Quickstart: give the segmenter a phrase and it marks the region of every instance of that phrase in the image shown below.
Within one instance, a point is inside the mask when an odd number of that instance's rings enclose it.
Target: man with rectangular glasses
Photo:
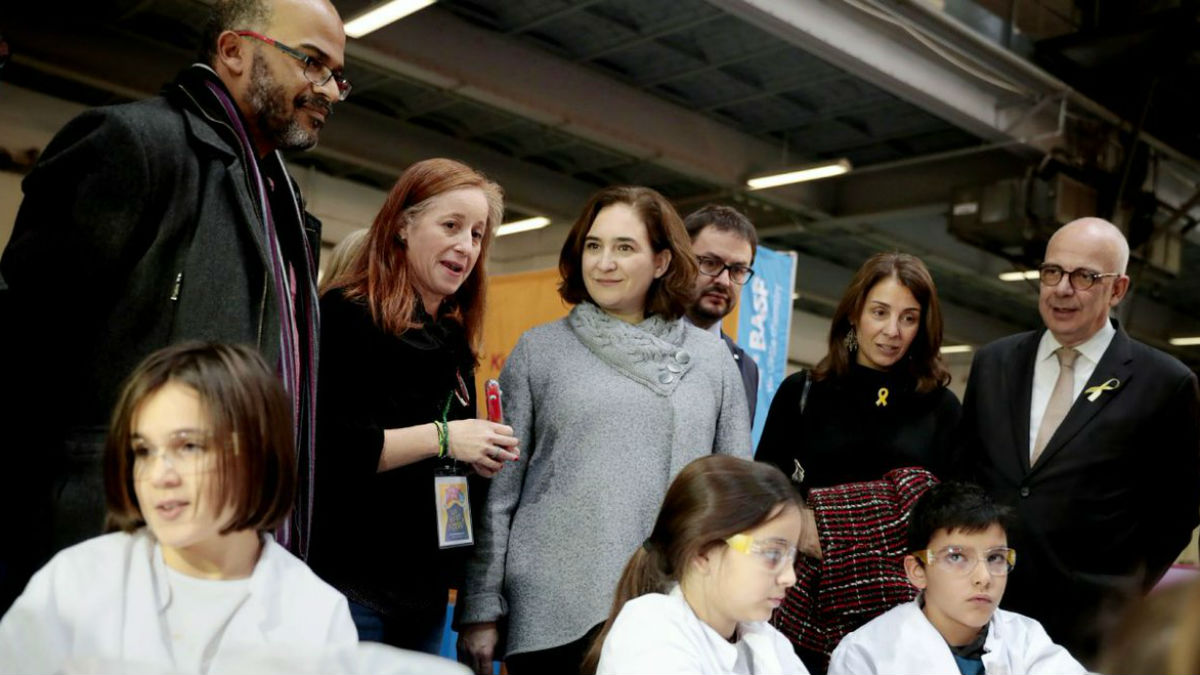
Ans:
[[[1010,538],[1022,557],[1004,606],[1041,621],[1051,636],[1087,665],[1094,659],[1103,635],[1128,600],[1151,589],[1187,544],[1200,510],[1200,401],[1195,374],[1175,358],[1130,338],[1110,312],[1129,292],[1128,245],[1120,230],[1099,218],[1083,218],[1064,225],[1050,239],[1040,271],[1039,310],[1046,328],[1007,337],[981,348],[973,360],[964,401],[958,464],[963,474],[978,481],[1000,502],[1015,508],[1018,524]]]
[[[351,88],[343,73],[345,37],[341,18],[329,0],[238,0],[216,2],[204,34],[199,62],[183,70],[160,96],[137,102],[88,110],[59,132],[23,184],[24,195],[11,240],[0,259],[0,273],[7,285],[3,325],[15,347],[0,356],[0,369],[9,385],[0,413],[9,454],[31,458],[32,472],[10,471],[9,513],[25,513],[0,562],[0,610],[5,608],[30,574],[55,551],[102,532],[105,500],[101,464],[104,430],[122,380],[148,353],[176,341],[198,339],[255,345],[277,370],[291,398],[302,488],[291,526],[280,533],[281,542],[303,555],[307,541],[318,325],[315,284],[321,224],[308,213],[279,152],[314,147],[333,107]]]
[[[687,311],[687,318],[698,327],[711,332],[725,342],[739,368],[747,398],[751,424],[755,414],[759,374],[757,364],[733,340],[721,330],[721,321],[736,307],[742,288],[753,275],[752,265],[756,254],[757,236],[754,226],[742,213],[728,206],[707,205],[685,217],[684,223],[700,268],[695,283],[695,298]]]

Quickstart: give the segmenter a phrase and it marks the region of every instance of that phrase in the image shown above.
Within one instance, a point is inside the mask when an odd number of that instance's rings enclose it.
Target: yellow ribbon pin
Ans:
[[[1102,384],[1085,389],[1085,393],[1089,394],[1088,398],[1089,402],[1095,402],[1103,392],[1116,390],[1120,385],[1118,378],[1111,378]]]
[[[877,395],[878,397],[875,403],[877,407],[881,406],[886,407],[887,405],[887,399],[889,392],[887,388],[879,388]]]

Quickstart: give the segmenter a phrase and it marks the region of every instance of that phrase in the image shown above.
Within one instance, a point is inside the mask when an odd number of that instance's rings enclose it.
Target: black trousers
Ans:
[[[549,675],[578,675],[584,658],[592,642],[601,630],[603,623],[593,626],[582,638],[566,644],[548,649],[511,655],[504,659],[509,675]]]

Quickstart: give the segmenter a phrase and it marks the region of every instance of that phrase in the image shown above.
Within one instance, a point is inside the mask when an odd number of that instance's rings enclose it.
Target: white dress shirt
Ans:
[[[1055,352],[1062,346],[1048,329],[1041,337],[1036,355],[1030,411],[1029,442],[1029,451],[1031,459],[1034,447],[1045,411],[1059,375],[1060,367]],[[1106,320],[1103,326],[1088,340],[1074,348],[1079,354],[1074,363],[1074,378],[1072,392],[1072,401],[1076,400],[1093,374],[1101,358],[1109,346],[1117,331],[1110,320]]]

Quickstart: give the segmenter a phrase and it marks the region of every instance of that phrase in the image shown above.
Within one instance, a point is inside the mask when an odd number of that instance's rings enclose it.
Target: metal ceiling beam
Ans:
[[[588,140],[602,147],[673,170],[692,180],[730,189],[742,189],[745,176],[777,165],[781,149],[680,106],[674,105],[584,66],[574,64],[508,38],[471,25],[435,6],[347,45],[349,56],[541,123],[553,129]],[[811,186],[804,186],[757,197],[811,218],[824,216],[824,190]],[[452,50],[444,49],[447,43],[457,46]]]
[[[594,190],[594,186],[463,140],[453,138],[350,104],[335,105],[329,124],[322,132],[321,143],[311,153],[395,176],[412,162],[432,156],[452,156],[480,169],[505,186],[507,199],[525,211],[542,213],[556,219],[572,219]],[[130,98],[151,97],[190,61],[190,52],[172,51],[148,40],[116,39],[99,31],[74,35],[70,49],[62,50],[61,32],[38,21],[27,24],[15,21],[6,25],[6,35],[31,66],[51,64],[55,74]],[[11,95],[0,96],[0,105],[10,104]]]
[[[764,48],[746,52],[726,58],[710,61],[706,61],[703,65],[643,80],[634,80],[633,84],[643,89],[649,89],[673,81],[703,74],[772,54],[790,49],[790,46],[780,43],[776,43]]]
[[[546,13],[538,18],[512,28],[497,27],[507,34],[512,35],[518,35],[529,31],[539,26],[576,13],[605,0],[581,0],[555,11]]]
[[[1031,116],[1017,129],[1008,129],[1012,120],[1019,118],[1035,104],[1035,96],[1040,92],[1022,83],[1020,87],[1028,90],[1029,96],[1015,95],[974,76],[935,53],[895,25],[879,19],[846,2],[828,2],[821,0],[796,0],[786,3],[769,0],[711,0],[719,7],[839,67],[976,135],[992,140],[1038,137],[1055,129],[1058,123],[1052,110]]]
[[[799,81],[795,81],[769,87],[756,86],[755,92],[739,97],[714,102],[703,107],[702,110],[708,111],[735,106],[797,91],[805,90],[848,79],[846,75],[840,73]],[[821,113],[819,109],[810,106],[808,112],[813,113]],[[798,107],[803,107],[798,102],[791,102]]]
[[[720,12],[715,12],[711,14],[695,18],[690,20],[660,27],[649,32],[635,35],[629,38],[609,45],[584,55],[578,56],[574,60],[578,62],[586,62],[594,60],[602,56],[650,42],[666,36],[723,18],[724,14]],[[695,58],[694,54],[687,54],[688,58]],[[675,48],[667,47],[673,51],[681,51]]]

